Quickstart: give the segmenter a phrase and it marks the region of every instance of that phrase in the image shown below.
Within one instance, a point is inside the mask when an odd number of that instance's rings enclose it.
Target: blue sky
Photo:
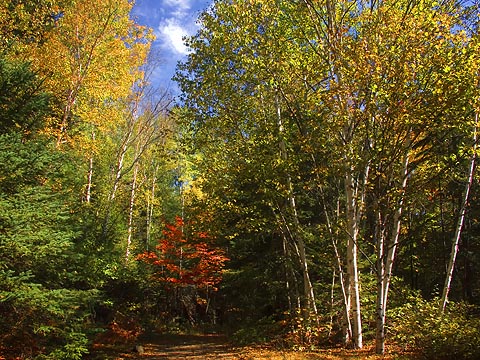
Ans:
[[[200,12],[208,7],[213,2],[210,0],[137,0],[132,11],[132,16],[139,24],[148,26],[153,29],[157,39],[153,45],[154,54],[158,57],[159,64],[155,68],[153,76],[153,81],[155,85],[170,89],[175,92],[175,84],[170,80],[174,73],[177,62],[184,59],[187,54],[187,48],[183,45],[182,37],[188,35],[193,35],[198,28],[196,21]]]

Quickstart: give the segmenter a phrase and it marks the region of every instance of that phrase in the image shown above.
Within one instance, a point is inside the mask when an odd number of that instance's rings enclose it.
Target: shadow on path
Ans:
[[[214,359],[236,358],[233,349],[228,343],[226,337],[218,335],[156,335],[144,340],[143,345],[145,352],[142,356],[138,356],[138,358],[145,359]]]
[[[112,353],[116,350],[104,348],[101,353],[92,354],[94,359],[98,359],[103,354],[104,358],[119,360],[126,359],[146,359],[144,360],[164,359],[240,359],[239,354],[235,350],[228,342],[226,336],[216,335],[187,335],[165,334],[157,334],[153,333],[139,339],[139,344],[143,345],[144,353],[141,355],[133,351],[133,347],[129,347],[127,351],[121,351],[117,348],[116,356]]]

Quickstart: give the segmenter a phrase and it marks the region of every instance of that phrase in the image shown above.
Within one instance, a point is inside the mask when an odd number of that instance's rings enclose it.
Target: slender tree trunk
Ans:
[[[154,210],[155,194],[157,177],[157,173],[159,165],[156,165],[154,169],[154,173],[153,174],[150,195],[148,199],[147,209],[146,230],[146,241],[145,245],[147,251],[149,248],[149,246],[151,238],[151,232],[152,222]]]
[[[295,227],[294,234],[295,238],[294,240],[298,247],[298,253],[303,276],[304,291],[304,295],[306,299],[306,306],[308,311],[313,313],[316,318],[318,314],[316,305],[315,300],[314,290],[311,281],[308,268],[308,263],[306,253],[305,244],[303,238],[299,233],[300,227],[295,200],[291,183],[290,176],[288,176],[290,192],[290,199],[289,199],[292,212],[293,212],[293,218]],[[311,316],[308,312],[307,316]]]
[[[443,313],[446,307],[452,279],[461,236],[470,192],[473,182],[473,178],[475,167],[476,158],[477,140],[478,112],[475,115],[473,142],[473,153],[471,158],[469,174],[467,183],[466,183],[463,200],[461,207],[453,241],[451,251],[447,272],[442,294],[440,308],[440,312]]]
[[[315,301],[314,289],[310,277],[308,267],[305,244],[303,238],[300,233],[300,225],[291,177],[288,172],[286,176],[288,192],[288,200],[293,219],[294,228],[293,233],[294,238],[293,241],[297,244],[300,263],[303,276],[304,294],[306,301],[307,317],[311,311],[317,318],[318,313]],[[275,98],[277,115],[277,122],[280,140],[279,146],[281,159],[285,161],[288,159],[285,141],[284,138],[284,129],[282,121],[280,105],[277,97]]]
[[[351,307],[352,325],[352,342],[354,348],[363,348],[363,341],[361,315],[361,309],[359,285],[358,254],[358,239],[360,222],[362,217],[365,199],[366,189],[370,167],[368,163],[366,163],[363,174],[363,181],[359,177],[355,180],[353,176],[354,170],[352,164],[346,169],[345,178],[346,207],[347,229],[348,238],[347,239],[347,252],[346,256],[347,262],[347,297]],[[352,134],[349,134],[350,130],[344,129],[345,138],[349,138]]]
[[[384,260],[385,258],[385,252],[384,248],[385,244],[385,236],[384,225],[380,209],[377,202],[377,216],[375,229],[376,245],[377,267],[376,265],[377,279],[376,313],[376,350],[377,354],[384,354],[385,322],[385,307],[386,303],[384,282],[386,278],[385,273],[386,273]]]
[[[377,265],[376,267],[377,277],[376,319],[376,354],[384,354],[385,348],[385,326],[387,303],[389,287],[392,275],[393,265],[395,259],[401,228],[401,218],[403,210],[403,206],[408,177],[409,153],[406,153],[403,166],[400,198],[395,206],[393,217],[392,228],[390,234],[390,239],[387,238],[385,231],[385,221],[387,214],[383,212],[378,200],[376,202],[377,216],[375,229]],[[390,209],[383,209],[386,213]]]
[[[391,280],[393,270],[393,266],[396,255],[396,251],[398,247],[399,240],[401,229],[401,219],[403,211],[403,207],[408,178],[409,154],[408,152],[405,157],[404,162],[402,185],[400,197],[393,218],[393,225],[391,234],[391,238],[387,254],[385,270],[384,288],[385,300],[385,307],[387,302],[389,287]]]
[[[85,193],[85,201],[86,203],[90,203],[91,199],[92,183],[93,171],[93,154],[92,154],[89,159],[89,167],[87,175],[87,185]],[[95,138],[95,132],[92,132],[92,139],[94,142]]]
[[[345,180],[345,184],[347,208],[347,228],[348,232],[347,247],[347,255],[348,297],[350,299],[352,316],[352,336],[353,346],[356,348],[362,348],[363,344],[361,321],[361,313],[359,287],[357,255],[358,250],[357,245],[359,227],[358,220],[358,216],[359,209],[355,195],[358,184],[355,184],[351,171],[353,169],[349,169],[346,174]]]
[[[343,301],[344,307],[344,313],[343,336],[343,342],[346,347],[352,339],[352,326],[350,318],[350,306],[351,308],[350,300],[347,289],[348,285],[345,280],[344,273],[342,265],[342,261],[339,253],[336,241],[332,240],[334,248],[337,265],[339,269],[339,280],[341,287]]]
[[[76,97],[76,93],[77,93],[76,89],[69,89],[67,98],[66,103],[63,110],[62,119],[60,125],[59,133],[57,135],[57,139],[56,143],[57,149],[65,141],[64,138],[67,128],[69,119],[72,113],[72,110],[75,103]],[[79,88],[79,86],[77,83],[76,87]]]
[[[289,243],[288,238],[292,239],[292,235],[287,222],[282,213],[278,205],[279,215],[272,207],[272,210],[277,221],[280,231],[282,235],[282,242],[285,259],[286,283],[287,289],[291,288],[290,287],[288,279],[289,273],[291,276],[295,298],[295,307],[293,307],[293,302],[291,302],[291,310],[301,309],[301,298],[298,283],[295,272],[292,266],[290,261],[289,261],[291,257],[289,247]],[[296,254],[299,258],[299,251],[296,243],[293,243],[293,248],[294,246]],[[289,295],[289,304],[292,298]],[[291,313],[293,314],[293,310]]]
[[[128,229],[127,241],[126,245],[125,256],[125,263],[128,263],[129,258],[131,250],[132,239],[133,227],[133,217],[134,213],[135,195],[137,184],[137,178],[139,165],[137,163],[134,168],[133,173],[132,180],[130,197],[129,206]]]
[[[329,328],[328,337],[332,336],[331,335],[331,332],[333,328],[334,316],[333,317],[334,312],[335,298],[335,287],[336,271],[335,266],[333,266],[332,271],[332,279],[330,295],[330,313],[331,311],[330,320],[330,324]]]
[[[293,306],[291,296],[291,291],[288,270],[289,267],[287,263],[289,257],[287,247],[287,238],[284,236],[282,236],[282,245],[284,258],[285,284],[287,296],[288,306],[290,314],[293,314]]]
[[[127,152],[130,138],[133,132],[129,129],[127,134],[123,141],[118,155],[117,160],[114,177],[112,188],[109,197],[109,202],[114,201],[122,176],[124,160]]]
[[[300,254],[300,258],[302,267],[304,286],[304,293],[306,297],[307,301],[307,309],[312,312],[315,317],[317,317],[318,313],[315,301],[314,289],[313,288],[309,274],[308,265],[306,255],[305,247],[303,239],[300,237],[298,241],[299,245]]]
[[[85,201],[86,203],[90,203],[91,199],[92,181],[93,173],[93,157],[92,155],[89,159],[89,167],[87,175],[87,186],[85,194]]]
[[[322,197],[322,201],[324,213],[326,218],[327,226],[330,235],[332,240],[332,243],[339,273],[339,280],[341,288],[343,302],[344,308],[343,331],[343,342],[346,347],[352,339],[352,327],[350,317],[350,299],[348,295],[347,286],[345,280],[344,272],[342,264],[342,259],[338,250],[337,240],[338,234],[334,233],[333,229],[328,212],[322,186],[320,186],[320,190]],[[340,216],[340,202],[341,201],[337,200],[337,207],[336,212],[337,220]]]
[[[106,237],[111,214],[112,205],[116,195],[116,193],[120,184],[120,181],[123,175],[123,170],[124,160],[128,149],[129,143],[132,133],[132,129],[128,129],[128,132],[125,136],[122,142],[117,158],[114,177],[112,187],[108,199],[106,211],[102,229],[103,236]]]

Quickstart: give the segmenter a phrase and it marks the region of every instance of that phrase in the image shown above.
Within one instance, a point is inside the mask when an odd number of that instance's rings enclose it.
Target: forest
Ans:
[[[376,354],[385,355],[394,346],[424,359],[480,359],[480,175],[476,172],[480,100],[480,5],[477,0],[217,0],[199,16],[199,32],[184,39],[190,53],[179,63],[174,78],[180,90],[178,97],[150,81],[159,63],[151,50],[154,32],[131,17],[132,0],[0,0],[0,299],[0,359],[86,359],[98,343],[120,339],[133,344],[140,335],[151,333],[221,333],[237,344],[264,344],[301,351],[340,347],[357,350],[370,344]]]

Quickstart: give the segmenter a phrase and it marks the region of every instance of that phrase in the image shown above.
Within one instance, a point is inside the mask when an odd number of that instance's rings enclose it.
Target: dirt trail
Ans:
[[[375,355],[373,346],[368,346],[361,350],[328,349],[309,352],[302,352],[275,350],[266,346],[244,347],[235,347],[230,344],[225,336],[217,335],[166,335],[153,333],[140,338],[138,343],[143,346],[144,351],[141,355],[135,352],[133,344],[111,345],[104,344],[94,350],[86,359],[93,360],[129,360],[134,359],[145,360],[168,359],[181,360],[185,359],[202,360],[220,359],[231,360],[260,360],[264,359],[275,360],[343,360],[347,359],[352,360],[380,360],[397,359],[399,354],[394,352],[390,355],[383,356]],[[415,358],[406,356],[405,359]]]
[[[170,335],[152,334],[138,341],[143,346],[144,352],[142,356],[134,351],[133,346],[125,347],[104,347],[95,351],[92,355],[92,359],[110,359],[114,360],[131,359],[143,359],[147,360],[164,359],[231,359],[240,359],[244,358],[228,343],[226,337],[219,335]]]
[[[225,337],[217,335],[158,335],[148,339],[142,344],[145,352],[142,356],[130,357],[128,358],[149,359],[238,359],[233,349],[228,343]]]

